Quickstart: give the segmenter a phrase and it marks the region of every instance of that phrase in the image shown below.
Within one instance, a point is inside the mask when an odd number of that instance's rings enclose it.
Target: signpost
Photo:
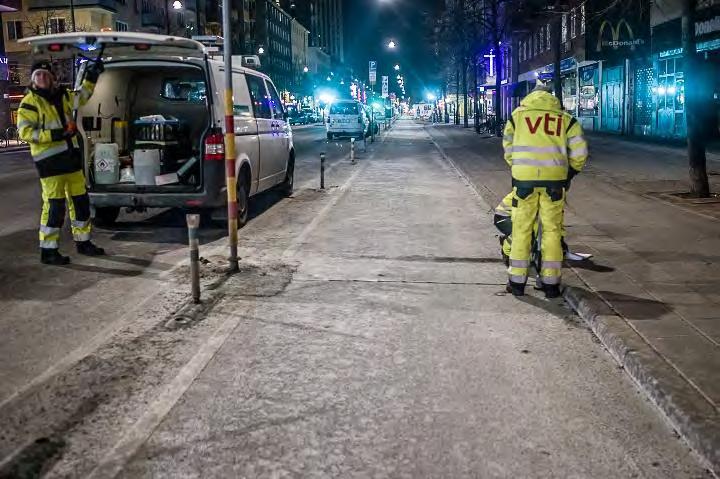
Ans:
[[[375,61],[369,61],[369,80],[371,87],[375,88],[374,87],[377,77],[377,62]]]
[[[389,77],[387,76],[382,76],[382,95],[383,99],[388,97],[389,85]]]

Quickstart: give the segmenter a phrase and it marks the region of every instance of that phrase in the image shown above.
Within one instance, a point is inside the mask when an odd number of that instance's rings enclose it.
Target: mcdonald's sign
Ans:
[[[645,0],[632,0],[630,1],[619,2],[607,12],[606,2],[592,2],[602,9],[590,14],[586,30],[586,54],[588,59],[605,60],[618,60],[649,55],[650,39],[650,25],[649,2]]]

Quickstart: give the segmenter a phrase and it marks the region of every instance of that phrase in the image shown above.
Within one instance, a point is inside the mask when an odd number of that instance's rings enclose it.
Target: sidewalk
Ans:
[[[319,198],[325,204],[285,248],[272,250],[262,239],[268,232],[258,228],[242,234],[255,248],[241,253],[255,263],[248,274],[264,280],[254,283],[245,275],[230,279],[207,321],[220,325],[214,337],[180,373],[94,469],[91,477],[107,477],[119,471],[121,477],[514,477],[703,477],[693,455],[674,438],[664,422],[560,302],[547,302],[532,291],[522,302],[504,294],[505,277],[487,210],[488,206],[438,153],[420,127],[399,122],[373,158],[360,160],[351,176]],[[291,202],[279,218],[293,217],[293,208],[308,208]]]
[[[566,277],[568,301],[589,323],[605,345],[671,420],[675,428],[720,471],[720,220],[720,201],[692,202],[671,201],[672,193],[686,191],[687,170],[683,149],[590,135],[591,157],[586,171],[573,182],[567,210],[568,240],[574,250],[592,252],[596,257],[589,265],[576,264]],[[509,173],[503,160],[499,139],[479,139],[474,132],[458,128],[441,127],[430,130],[438,143],[476,185],[488,202],[497,202],[509,189]],[[713,191],[720,191],[717,163],[709,162]]]

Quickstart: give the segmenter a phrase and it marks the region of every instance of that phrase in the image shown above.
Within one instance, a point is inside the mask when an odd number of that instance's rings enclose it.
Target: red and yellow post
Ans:
[[[224,47],[223,52],[225,68],[225,135],[225,153],[228,218],[228,234],[230,251],[229,258],[229,272],[235,272],[239,270],[237,248],[238,250],[238,217],[236,163],[234,121],[234,109],[232,79],[232,61],[230,41],[232,37],[230,25],[230,1],[224,1],[222,6]]]

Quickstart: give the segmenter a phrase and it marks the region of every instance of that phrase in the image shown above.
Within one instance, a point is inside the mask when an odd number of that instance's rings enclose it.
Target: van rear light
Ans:
[[[225,159],[224,138],[223,134],[219,133],[208,134],[205,140],[204,149],[204,161],[222,161]]]

